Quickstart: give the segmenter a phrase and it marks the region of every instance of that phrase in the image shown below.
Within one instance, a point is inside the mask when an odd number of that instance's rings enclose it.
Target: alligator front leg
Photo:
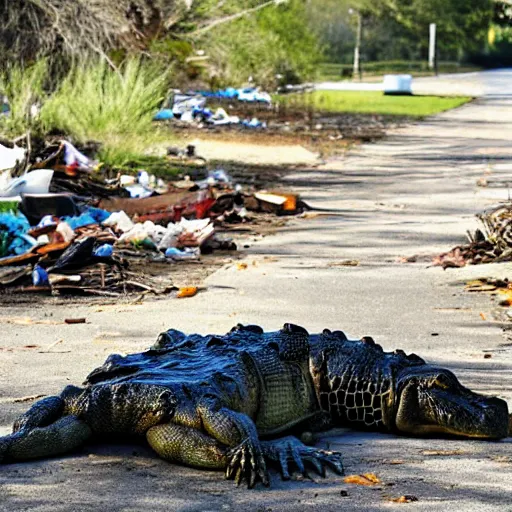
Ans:
[[[216,397],[204,397],[198,407],[198,412],[202,420],[203,427],[205,431],[224,445],[231,448],[227,453],[226,479],[235,479],[238,485],[245,478],[249,488],[253,488],[258,478],[265,486],[269,486],[269,478],[255,424],[247,415],[224,407]]]
[[[189,466],[201,469],[219,470],[225,469],[227,464],[226,447],[221,446],[218,441],[195,428],[171,423],[154,426],[148,430],[146,436],[150,445],[158,454],[162,458],[171,462],[180,463]]]
[[[264,457],[276,463],[280,467],[283,480],[289,480],[290,476],[289,465],[293,463],[304,476],[308,477],[305,464],[312,466],[320,476],[325,477],[325,467],[328,467],[338,474],[343,474],[343,466],[340,453],[318,449],[307,446],[293,436],[286,437],[269,441],[261,441]]]
[[[226,469],[226,478],[236,480],[239,485],[244,478],[249,488],[253,488],[258,478],[264,485],[269,486],[269,479],[256,428],[253,422],[248,416],[225,407],[216,397],[208,396],[200,401],[196,409],[196,421],[187,420],[187,425],[181,425],[176,421],[180,414],[176,414],[175,423],[164,424],[153,427],[147,433],[148,442],[159,455],[168,460],[179,462],[195,467],[210,469]]]

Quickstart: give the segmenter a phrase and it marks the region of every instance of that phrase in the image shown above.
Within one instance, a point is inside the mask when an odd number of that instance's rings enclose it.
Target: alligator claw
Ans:
[[[238,486],[245,479],[249,488],[253,488],[258,478],[265,486],[269,486],[269,478],[264,457],[259,447],[254,445],[250,440],[245,440],[239,445],[228,452],[227,455],[229,461],[226,470],[226,478],[235,480]]]
[[[263,442],[262,446],[265,457],[272,461],[277,463],[280,467],[282,478],[284,480],[290,480],[290,471],[289,466],[292,462],[304,476],[309,477],[305,469],[305,464],[312,467],[319,476],[325,477],[326,473],[325,468],[328,467],[338,474],[343,474],[343,465],[340,453],[313,448],[305,445],[294,437],[290,436],[276,440]]]

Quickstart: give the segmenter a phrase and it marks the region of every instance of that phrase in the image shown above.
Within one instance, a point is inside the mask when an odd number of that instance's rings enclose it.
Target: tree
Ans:
[[[356,18],[349,15],[350,8],[362,14],[363,20],[362,55],[368,60],[413,59],[426,59],[428,47],[428,24],[437,23],[439,49],[441,56],[445,60],[459,58],[465,53],[479,48],[483,45],[492,16],[492,0],[317,0],[310,2],[311,24],[327,46],[327,54],[342,62],[351,62],[356,35]]]
[[[423,52],[427,51],[428,41],[427,36],[429,23],[436,23],[440,51],[449,54],[461,56],[464,51],[470,51],[481,46],[485,39],[493,15],[492,0],[389,0],[395,20],[409,31],[412,40],[416,39]]]

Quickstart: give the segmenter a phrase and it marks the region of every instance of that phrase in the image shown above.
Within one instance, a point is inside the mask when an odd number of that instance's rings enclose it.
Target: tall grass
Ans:
[[[47,66],[46,61],[41,60],[29,68],[24,68],[19,65],[15,65],[8,68],[0,75],[0,94],[6,95],[10,110],[8,114],[0,116],[0,133],[4,136],[10,138],[14,138],[23,134],[32,128],[36,128],[38,124],[38,120],[32,116],[31,109],[34,104],[42,102],[45,96],[43,88],[47,75]]]
[[[108,163],[117,164],[124,154],[139,153],[153,132],[152,120],[159,106],[165,97],[167,81],[166,74],[152,63],[133,58],[128,60],[117,70],[111,68],[104,60],[88,62],[84,65],[74,67],[42,108],[41,117],[44,127],[47,131],[58,130],[67,134],[77,141],[97,140],[102,143],[103,147],[100,157]]]

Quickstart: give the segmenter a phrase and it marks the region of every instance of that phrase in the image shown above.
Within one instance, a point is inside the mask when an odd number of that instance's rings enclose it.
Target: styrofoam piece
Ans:
[[[407,95],[412,95],[412,75],[405,75],[385,75],[383,81],[383,86],[384,94]]]
[[[53,177],[54,171],[49,169],[37,169],[18,178],[12,179],[7,186],[0,190],[0,197],[9,197],[18,196],[24,194],[47,194],[49,191],[50,184]]]

